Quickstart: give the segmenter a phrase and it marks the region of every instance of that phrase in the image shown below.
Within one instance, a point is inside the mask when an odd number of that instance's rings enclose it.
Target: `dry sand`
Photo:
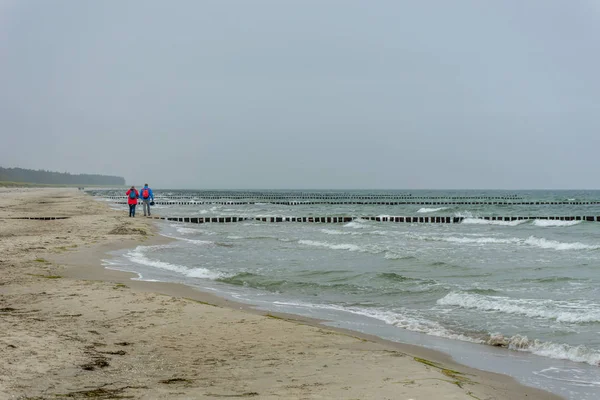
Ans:
[[[132,281],[129,274],[101,268],[100,261],[108,250],[166,241],[156,231],[153,221],[142,217],[128,218],[126,209],[118,213],[74,189],[0,189],[0,399],[92,399],[188,399],[221,398],[296,399],[557,399],[553,394],[522,386],[509,377],[475,370],[455,363],[445,355],[414,346],[393,343],[364,335],[319,326],[318,322],[287,315],[266,315],[249,307],[227,301],[182,285]],[[65,216],[69,219],[42,221],[17,217]]]

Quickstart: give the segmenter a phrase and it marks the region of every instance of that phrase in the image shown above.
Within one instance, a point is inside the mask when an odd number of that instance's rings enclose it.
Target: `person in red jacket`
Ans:
[[[134,186],[132,186],[126,193],[128,199],[129,211],[129,217],[135,217],[135,209],[138,202],[139,194],[137,190],[136,190]]]

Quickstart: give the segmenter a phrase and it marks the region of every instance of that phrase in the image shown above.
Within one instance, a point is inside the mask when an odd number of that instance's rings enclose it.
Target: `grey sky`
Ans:
[[[600,188],[600,2],[593,0],[326,1],[223,1],[120,1],[0,0],[0,166],[121,175],[134,185],[148,181],[153,187],[239,188]]]

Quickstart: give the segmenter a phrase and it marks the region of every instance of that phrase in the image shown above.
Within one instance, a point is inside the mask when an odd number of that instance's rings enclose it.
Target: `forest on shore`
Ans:
[[[95,174],[73,174],[42,170],[35,170],[19,168],[6,168],[0,167],[0,182],[28,183],[31,184],[57,185],[80,185],[85,186],[90,185],[113,186],[121,186],[125,185],[125,178],[116,176],[111,176]]]

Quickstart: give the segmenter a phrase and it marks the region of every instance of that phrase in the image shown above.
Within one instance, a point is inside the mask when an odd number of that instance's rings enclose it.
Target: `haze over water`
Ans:
[[[161,233],[176,240],[160,246],[142,246],[116,254],[105,262],[107,266],[137,272],[141,279],[181,282],[271,310],[290,312],[327,320],[334,324],[396,340],[423,345],[449,352],[459,361],[481,368],[509,374],[527,384],[544,388],[573,399],[594,399],[600,391],[600,222],[546,220],[488,221],[478,218],[485,216],[600,216],[600,205],[574,203],[600,200],[599,191],[521,191],[517,192],[477,191],[411,191],[412,196],[430,198],[431,202],[486,201],[482,200],[452,200],[451,197],[505,197],[507,202],[530,201],[568,202],[560,205],[422,205],[416,204],[386,205],[336,204],[280,205],[263,202],[239,205],[226,204],[157,205],[154,212],[163,216],[356,216],[352,222],[333,224],[311,223],[269,223],[254,221],[220,224],[200,224],[160,222]],[[455,224],[411,224],[362,220],[359,216],[462,216],[462,222]],[[203,201],[203,191],[156,191],[157,203],[164,196],[184,196]],[[390,196],[409,193],[389,191],[355,191],[354,195]],[[101,195],[123,195],[119,192],[96,192]],[[106,200],[119,210],[126,207]],[[341,193],[328,191],[329,196]]]

